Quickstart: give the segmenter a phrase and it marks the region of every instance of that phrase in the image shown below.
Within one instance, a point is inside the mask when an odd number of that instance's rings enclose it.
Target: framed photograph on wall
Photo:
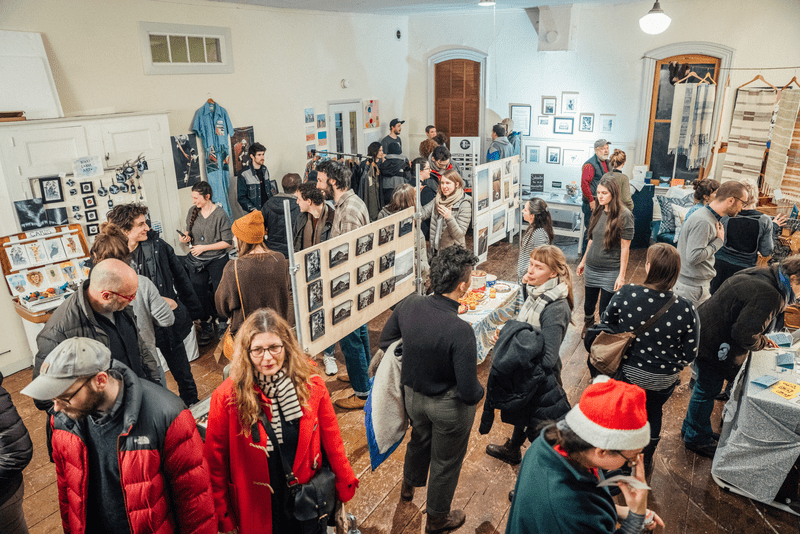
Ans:
[[[561,113],[577,113],[578,109],[578,100],[579,92],[562,92],[562,96]]]
[[[553,124],[553,134],[565,134],[569,135],[573,134],[574,130],[574,117],[554,117]]]
[[[542,115],[555,115],[556,111],[557,97],[553,96],[542,96]]]
[[[540,161],[540,154],[541,146],[526,146],[525,161],[532,164],[538,164]]]
[[[514,124],[515,130],[521,132],[521,136],[530,136],[531,114],[531,106],[524,104],[509,104],[509,116],[512,120]],[[507,132],[508,135],[511,132]]]
[[[602,114],[599,116],[600,124],[600,131],[603,133],[609,133],[613,132],[614,123],[615,121],[616,115],[612,114]]]
[[[541,126],[545,126],[549,125],[549,117],[547,116],[539,116],[538,119],[538,125]]]
[[[551,164],[560,164],[560,147],[547,147],[546,158],[547,156],[546,163]]]
[[[579,117],[579,132],[592,132],[594,129],[594,113],[581,113]]]
[[[62,202],[64,201],[64,195],[59,175],[50,177],[43,177],[39,179],[39,183],[42,201],[44,204]]]
[[[562,152],[563,160],[563,164],[566,166],[581,166],[585,159],[585,155],[583,150],[573,149],[568,149],[564,148]]]

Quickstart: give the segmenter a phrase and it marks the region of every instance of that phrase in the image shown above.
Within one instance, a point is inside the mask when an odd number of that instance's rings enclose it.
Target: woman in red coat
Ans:
[[[312,368],[285,320],[272,310],[263,308],[248,316],[236,335],[231,375],[212,395],[205,445],[205,452],[210,468],[219,531],[225,533],[293,533],[301,531],[301,526],[290,514],[286,505],[288,492],[279,451],[292,451],[295,458],[287,458],[299,483],[307,483],[321,467],[323,450],[335,475],[337,498],[345,503],[353,497],[358,481],[346,456],[338,425],[329,394],[321,377],[312,374]],[[281,446],[275,447],[258,417],[262,410]]]

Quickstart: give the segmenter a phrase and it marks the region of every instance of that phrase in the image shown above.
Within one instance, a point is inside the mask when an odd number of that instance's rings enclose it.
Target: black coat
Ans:
[[[23,479],[22,472],[31,460],[33,452],[33,446],[27,429],[12,402],[10,395],[4,388],[0,386],[0,507],[11,498],[21,485]],[[0,374],[0,385],[3,380],[4,375]]]
[[[493,423],[495,409],[501,409],[501,420],[507,424],[529,426],[529,437],[535,438],[535,428],[538,422],[559,419],[571,409],[564,390],[558,382],[555,369],[546,369],[542,364],[544,349],[543,339],[539,329],[525,322],[511,320],[504,326],[493,352],[493,360],[487,384],[487,395],[479,431],[482,435],[488,433]]]
[[[261,210],[264,218],[265,229],[267,232],[266,245],[271,250],[279,252],[288,260],[288,250],[286,229],[284,211],[284,201],[288,199],[290,210],[290,219],[292,222],[292,235],[297,228],[296,221],[300,213],[300,209],[294,194],[282,193],[272,197],[263,205]]]
[[[700,323],[700,344],[697,359],[710,364],[721,365],[723,371],[728,367],[741,365],[750,351],[758,351],[767,347],[767,338],[763,335],[771,330],[775,321],[780,319],[788,303],[789,294],[780,281],[777,264],[767,268],[749,268],[737,273],[723,283],[717,291],[698,308]],[[724,343],[729,346],[727,356],[720,363],[719,352]]]

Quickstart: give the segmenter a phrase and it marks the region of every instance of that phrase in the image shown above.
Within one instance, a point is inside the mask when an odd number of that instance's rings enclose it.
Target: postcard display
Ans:
[[[520,228],[519,216],[521,184],[520,175],[520,162],[519,155],[475,166],[475,180],[472,190],[474,252],[478,257],[480,262],[486,261],[488,256],[488,246],[518,232]]]
[[[296,275],[295,307],[299,310],[299,323],[297,327],[303,348],[308,354],[316,354],[377,316],[415,291],[414,226],[414,208],[409,208],[356,230],[296,253],[294,257],[298,269]]]
[[[462,179],[465,181],[465,188],[469,188],[474,186],[474,169],[480,162],[480,137],[452,137],[450,141],[451,160],[456,164],[460,171]]]

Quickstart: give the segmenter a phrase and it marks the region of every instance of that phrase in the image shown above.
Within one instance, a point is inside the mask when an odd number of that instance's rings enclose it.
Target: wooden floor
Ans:
[[[679,434],[689,397],[687,369],[682,377],[682,383],[665,407],[663,437],[655,456],[656,463],[651,482],[652,490],[649,506],[660,514],[667,524],[664,532],[687,534],[736,533],[750,534],[771,533],[789,534],[800,533],[800,522],[796,516],[721,490],[710,477],[711,460],[700,457],[684,449]],[[405,503],[399,498],[405,443],[374,472],[370,470],[363,411],[344,412],[337,409],[341,431],[349,458],[360,480],[360,488],[346,509],[356,515],[362,534],[424,532],[426,493],[425,488],[418,489],[413,502]],[[502,443],[512,430],[497,419],[490,434],[482,437],[477,431],[482,405],[481,401],[453,504],[466,512],[467,521],[458,533],[488,534],[504,532],[510,504],[506,496],[515,483],[517,469],[486,455],[484,450],[487,443]],[[35,448],[32,462],[25,471],[25,513],[31,533],[61,532],[54,467],[48,460],[44,439],[45,418],[20,391],[32,379],[29,369],[6,378],[4,383],[31,434]],[[586,356],[577,327],[571,326],[562,346],[563,380],[571,403],[576,403],[588,382]],[[212,348],[207,348],[192,366],[201,399],[209,395],[220,382],[222,365],[215,363]],[[514,279],[518,252],[516,244],[500,243],[489,248],[491,260],[480,267],[504,279]],[[629,279],[640,283],[644,278],[644,251],[632,251],[629,267]],[[380,332],[391,312],[387,312],[368,323],[373,354]],[[333,399],[353,394],[348,386],[332,377],[325,377]],[[583,285],[577,278],[575,288],[576,309],[573,318],[576,325],[582,322]],[[479,378],[485,386],[491,362],[490,358],[478,367]],[[576,245],[563,247],[573,267],[577,264]],[[177,393],[176,384],[168,372],[169,388]],[[340,371],[345,372],[343,357],[337,349]],[[718,422],[721,405],[719,401],[713,420]]]

